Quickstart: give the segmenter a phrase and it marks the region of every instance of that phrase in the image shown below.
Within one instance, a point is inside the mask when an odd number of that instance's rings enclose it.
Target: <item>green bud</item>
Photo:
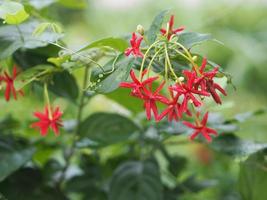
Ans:
[[[194,56],[192,57],[193,61],[197,61],[198,57],[196,56]]]
[[[144,34],[144,30],[143,26],[139,24],[136,29],[136,33],[137,32],[141,35],[143,36]]]

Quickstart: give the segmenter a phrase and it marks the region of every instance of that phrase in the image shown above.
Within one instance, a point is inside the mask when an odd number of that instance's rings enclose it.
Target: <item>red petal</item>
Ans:
[[[193,129],[197,129],[199,127],[197,127],[193,124],[189,122],[185,121],[183,121],[183,124],[188,127]]]
[[[191,140],[194,140],[196,136],[199,136],[197,135],[201,132],[198,131],[194,131],[190,137]]]
[[[208,118],[208,112],[206,112],[201,122],[202,125],[205,126],[206,126]]]
[[[172,30],[174,23],[174,15],[171,15],[169,22],[169,29]]]
[[[5,97],[6,101],[9,101],[10,100],[11,86],[9,82],[6,83]]]
[[[207,63],[207,59],[208,58],[204,57],[202,63],[202,64],[199,70],[202,74],[203,73]]]

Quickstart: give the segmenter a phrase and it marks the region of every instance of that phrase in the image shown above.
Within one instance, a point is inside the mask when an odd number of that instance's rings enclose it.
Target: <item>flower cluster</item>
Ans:
[[[147,119],[149,120],[153,117],[158,122],[165,118],[169,121],[179,121],[185,116],[194,118],[195,124],[191,124],[190,122],[184,121],[184,125],[195,130],[189,138],[194,139],[197,135],[202,134],[205,139],[210,142],[211,140],[210,134],[216,135],[217,131],[207,127],[208,115],[208,111],[204,116],[202,120],[200,118],[199,107],[203,106],[203,101],[205,97],[212,97],[217,104],[221,104],[222,102],[218,92],[219,92],[226,96],[226,92],[219,84],[214,81],[214,79],[218,73],[218,67],[214,68],[211,70],[207,70],[207,59],[204,57],[202,63],[199,67],[192,58],[186,56],[191,53],[180,44],[178,44],[179,48],[182,47],[183,51],[187,51],[185,56],[181,50],[180,53],[189,60],[192,65],[192,69],[183,70],[179,77],[177,75],[172,68],[169,56],[166,54],[166,60],[164,68],[166,74],[166,69],[172,72],[176,81],[170,80],[167,75],[158,87],[156,87],[156,82],[160,81],[160,76],[158,75],[151,77],[148,75],[151,68],[147,67],[144,71],[141,65],[139,78],[137,78],[133,69],[131,70],[130,75],[132,82],[121,82],[120,87],[131,89],[131,96],[141,99],[144,103]],[[136,35],[134,33],[131,42],[131,47],[126,50],[125,55],[129,56],[130,54],[142,57],[146,59],[143,55],[139,47],[142,40],[141,36],[138,40]],[[174,21],[174,16],[171,17],[166,29],[160,29],[161,33],[167,38],[167,44],[170,40],[176,33],[181,32],[184,28],[173,29]],[[165,106],[164,110],[159,111],[159,103]],[[164,86],[166,89],[164,94],[163,90]],[[167,48],[165,52],[169,52]]]

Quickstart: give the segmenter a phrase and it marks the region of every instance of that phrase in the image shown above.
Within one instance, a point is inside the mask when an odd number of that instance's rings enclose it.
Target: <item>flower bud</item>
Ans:
[[[178,78],[179,82],[183,82],[184,80],[184,76],[183,78],[182,76]]]
[[[139,24],[136,29],[136,33],[137,32],[141,35],[143,36],[144,34],[144,30],[143,26]]]
[[[196,56],[194,56],[192,57],[193,61],[197,61],[198,57]]]

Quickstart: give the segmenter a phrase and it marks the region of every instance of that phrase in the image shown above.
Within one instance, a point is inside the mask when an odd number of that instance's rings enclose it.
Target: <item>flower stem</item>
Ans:
[[[57,183],[57,186],[60,190],[61,185],[65,179],[66,173],[71,163],[71,159],[75,151],[75,148],[77,140],[77,135],[79,134],[81,121],[82,119],[82,115],[83,109],[85,105],[86,90],[82,90],[82,94],[80,99],[76,121],[77,121],[76,130],[75,128],[74,134],[74,138],[69,151],[67,155],[65,157],[64,155],[65,161],[65,165],[63,168],[60,176]],[[82,88],[86,88],[88,80],[88,74],[90,74],[90,70],[91,70],[89,65],[87,65],[86,67],[85,65],[85,70],[83,80]]]
[[[174,76],[177,82],[180,83],[180,81],[177,75],[176,75],[171,63],[168,52],[167,45],[165,45],[165,50],[166,58],[164,58],[168,61],[166,62],[169,67],[170,70]]]
[[[142,74],[144,66],[145,60],[149,52],[156,44],[160,42],[161,41],[157,41],[152,44],[151,45],[147,50],[144,55],[140,69],[139,80],[139,81],[143,81],[141,80],[142,78]]]
[[[149,61],[148,70],[147,77],[149,77],[149,73],[154,60],[161,51],[163,48],[164,47],[161,48],[157,51],[156,52],[151,59],[150,63]]]
[[[52,113],[51,109],[52,109],[49,96],[47,83],[45,83],[44,86],[44,94],[45,100],[47,104],[48,113],[49,119],[52,119]]]

